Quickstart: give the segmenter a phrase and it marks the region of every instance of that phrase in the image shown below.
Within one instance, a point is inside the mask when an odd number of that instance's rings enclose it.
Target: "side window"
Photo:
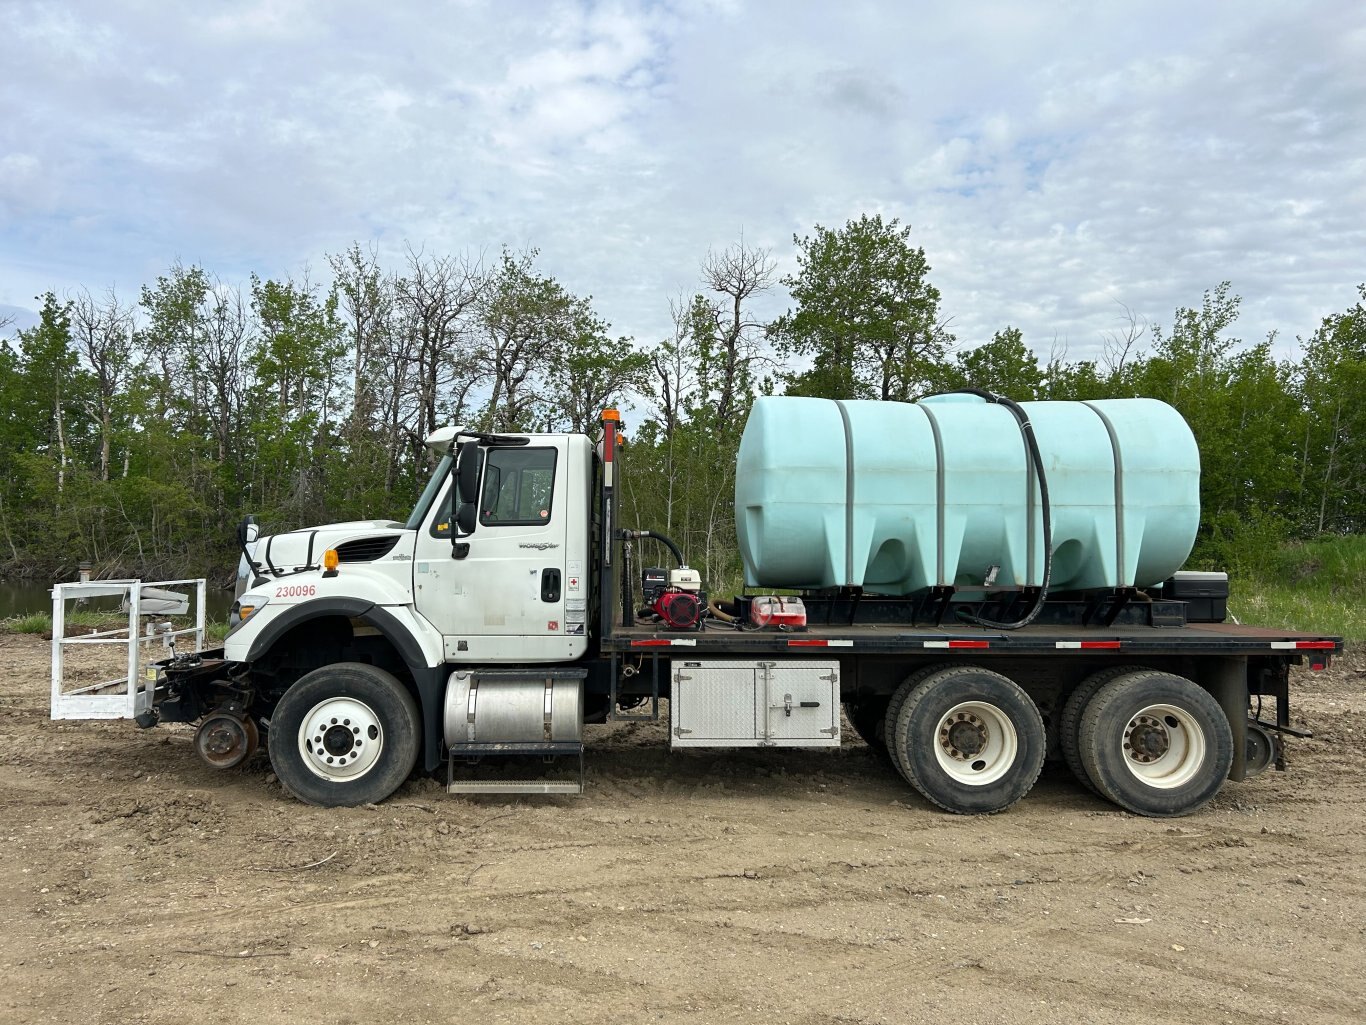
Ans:
[[[452,534],[452,503],[456,488],[452,480],[452,485],[448,490],[436,513],[429,531],[430,535],[439,538],[449,538]]]
[[[557,451],[552,448],[492,448],[487,451],[480,508],[479,522],[485,526],[534,525],[550,522]]]

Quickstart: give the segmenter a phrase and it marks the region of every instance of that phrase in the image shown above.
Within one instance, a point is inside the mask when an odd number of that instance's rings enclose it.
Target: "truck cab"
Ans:
[[[222,659],[238,673],[162,702],[162,713],[184,718],[198,714],[214,719],[214,739],[201,741],[201,752],[217,764],[245,758],[256,744],[252,710],[268,709],[271,733],[278,733],[280,713],[299,712],[291,695],[341,689],[347,697],[318,702],[339,725],[377,733],[371,745],[360,734],[352,747],[325,730],[271,747],[278,775],[295,794],[319,804],[382,798],[382,787],[356,786],[398,755],[405,776],[419,758],[428,772],[436,768],[446,750],[441,732],[449,680],[465,666],[573,666],[590,651],[594,445],[580,434],[488,435],[445,427],[425,442],[439,462],[406,522],[360,520],[243,540],[243,572]],[[388,746],[364,772],[352,771],[359,753]],[[400,723],[386,730],[378,707],[393,697],[391,710]]]
[[[457,446],[455,428],[434,433],[427,443],[442,459],[406,523],[363,521],[323,526],[258,539],[250,545],[251,577],[241,588],[224,654],[229,660],[251,662],[269,625],[302,610],[325,611],[328,598],[365,602],[400,616],[420,638],[433,663],[572,662],[587,653],[590,498],[594,453],[585,435],[512,435],[519,444],[481,445],[473,440]],[[461,501],[456,459],[462,452],[473,481],[471,501]],[[463,509],[469,528],[463,531],[456,520]]]

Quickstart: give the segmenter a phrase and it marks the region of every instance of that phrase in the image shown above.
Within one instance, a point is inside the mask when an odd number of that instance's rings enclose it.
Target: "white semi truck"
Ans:
[[[1189,500],[1169,495],[1173,480],[1189,489],[1193,444],[1159,404],[1014,403],[979,392],[915,405],[760,398],[741,445],[736,512],[748,586],[731,601],[713,601],[672,540],[620,522],[621,420],[607,411],[599,434],[482,434],[448,427],[426,440],[440,462],[407,521],[358,521],[261,538],[245,523],[240,586],[224,648],[161,662],[152,707],[138,723],[197,722],[196,749],[211,766],[238,766],[265,740],[279,782],[303,802],[331,807],[383,801],[414,772],[443,773],[452,791],[556,793],[581,790],[586,726],[623,718],[658,718],[667,698],[669,743],[676,747],[838,747],[843,718],[931,803],[954,813],[1000,812],[1028,794],[1048,756],[1064,758],[1082,784],[1133,813],[1168,817],[1198,810],[1225,784],[1284,763],[1281,740],[1290,727],[1289,667],[1306,659],[1318,670],[1342,647],[1341,639],[1225,623],[1226,576],[1176,573],[1195,536]],[[676,566],[645,565],[641,554],[668,549]],[[930,450],[923,464],[901,465],[917,444]],[[570,767],[544,776],[518,766]],[[1171,436],[1144,438],[1157,422]]]

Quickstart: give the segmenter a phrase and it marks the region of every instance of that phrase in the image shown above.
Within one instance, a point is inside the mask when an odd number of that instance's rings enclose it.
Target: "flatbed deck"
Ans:
[[[985,655],[1077,651],[1097,653],[1108,650],[1152,654],[1219,654],[1235,656],[1303,651],[1333,654],[1343,651],[1343,640],[1325,635],[1224,623],[1209,623],[1173,627],[1129,626],[1091,627],[1040,625],[1013,631],[996,631],[959,625],[938,627],[895,624],[830,625],[789,631],[718,628],[691,631],[661,630],[652,625],[616,626],[601,645],[604,652],[637,653],[652,649],[677,649],[735,657],[769,654],[801,655],[815,649],[829,649],[833,655],[845,651],[867,654],[932,652],[936,650],[972,650]]]

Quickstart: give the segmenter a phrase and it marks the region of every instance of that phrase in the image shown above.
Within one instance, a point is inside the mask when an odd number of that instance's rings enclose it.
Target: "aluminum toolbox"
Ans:
[[[806,660],[678,660],[671,662],[670,739],[673,747],[832,747],[840,745],[839,670],[838,662]]]

